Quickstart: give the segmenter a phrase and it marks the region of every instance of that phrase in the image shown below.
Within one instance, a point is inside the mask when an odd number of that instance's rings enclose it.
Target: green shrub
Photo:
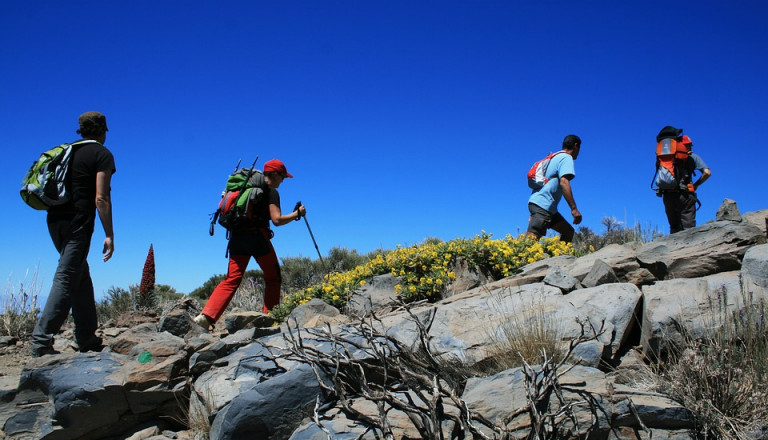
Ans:
[[[580,226],[577,230],[574,236],[574,246],[576,255],[583,255],[600,249],[611,244],[642,243],[648,242],[658,237],[663,235],[657,227],[653,226],[643,226],[638,222],[631,228],[626,227],[623,222],[619,221],[614,217],[609,217],[605,216],[601,222],[605,229],[603,235],[598,235],[589,228],[585,226]]]
[[[130,284],[128,289],[112,286],[108,289],[106,297],[97,303],[97,313],[99,321],[102,324],[115,319],[122,314],[135,311],[151,311],[158,314],[162,314],[167,304],[178,300],[185,297],[183,294],[177,293],[175,289],[168,285],[157,285],[147,293],[142,294],[139,286]]]
[[[102,324],[115,319],[122,314],[135,310],[136,298],[139,294],[137,286],[129,286],[129,290],[118,287],[112,286],[108,289],[106,297],[97,303],[97,315],[100,323]]]

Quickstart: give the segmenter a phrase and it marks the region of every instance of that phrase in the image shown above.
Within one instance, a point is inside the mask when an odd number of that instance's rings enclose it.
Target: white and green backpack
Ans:
[[[75,147],[87,143],[99,143],[94,140],[84,140],[73,143],[61,144],[41,154],[40,158],[34,162],[23,178],[20,194],[25,203],[36,210],[44,210],[67,203],[71,198],[71,192],[69,188],[69,169],[73,152]]]

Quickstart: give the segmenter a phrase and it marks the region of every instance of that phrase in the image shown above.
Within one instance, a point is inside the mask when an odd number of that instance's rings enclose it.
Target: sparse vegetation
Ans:
[[[656,238],[664,235],[657,227],[648,225],[644,227],[639,221],[632,227],[628,227],[622,222],[613,217],[605,216],[600,223],[605,227],[605,231],[601,235],[596,233],[586,226],[580,226],[577,230],[574,236],[574,246],[577,255],[583,255],[600,249],[610,244],[643,243],[651,241]]]
[[[528,401],[523,407],[513,410],[502,420],[489,420],[471,409],[461,397],[468,378],[476,374],[472,367],[456,357],[435,354],[429,330],[435,317],[434,309],[425,317],[416,318],[407,303],[402,305],[417,329],[414,345],[407,346],[381,330],[382,326],[374,314],[369,321],[361,319],[345,332],[335,333],[331,329],[315,328],[284,333],[289,351],[288,357],[309,364],[314,370],[326,401],[319,396],[313,419],[323,430],[324,411],[336,407],[349,418],[367,427],[370,433],[377,438],[396,438],[389,418],[394,411],[404,412],[421,439],[457,438],[490,438],[508,440],[515,438],[546,439],[571,438],[574,430],[590,430],[599,418],[597,400],[589,393],[560,382],[560,378],[571,369],[566,364],[577,346],[598,337],[605,330],[582,327],[582,335],[572,340],[559,361],[555,361],[544,351],[538,352],[534,365],[524,362],[523,373]],[[359,399],[374,403],[379,412],[372,414],[360,411],[354,401]],[[588,408],[592,419],[585,425],[572,424],[581,408]],[[315,344],[331,345],[334,349],[316,349]],[[564,399],[564,392],[573,392],[576,398]],[[450,436],[445,435],[446,426],[451,426]]]
[[[21,340],[25,340],[29,338],[36,323],[39,311],[38,298],[40,287],[38,279],[38,272],[36,268],[29,279],[29,282],[19,282],[18,287],[14,287],[12,280],[9,278],[3,293],[4,302],[0,319],[0,335],[5,336],[11,336]]]
[[[667,362],[659,365],[660,377],[660,390],[679,401],[695,414],[703,438],[734,439],[750,438],[750,433],[765,427],[768,419],[768,326],[766,319],[766,305],[764,301],[755,301],[750,292],[742,292],[740,306],[735,310],[728,309],[728,290],[723,286],[718,292],[715,304],[710,304],[710,309],[720,311],[703,337],[688,336],[685,346],[675,348]]]
[[[233,309],[239,309],[249,311],[261,311],[263,307],[263,299],[264,291],[263,278],[250,277],[242,281],[235,294],[230,305]]]
[[[109,288],[105,298],[97,303],[97,315],[100,323],[104,324],[111,320],[115,319],[122,314],[134,311],[150,311],[161,314],[169,302],[177,301],[185,296],[168,285],[162,285],[156,284],[154,289],[151,292],[151,299],[141,294],[139,286],[135,285],[129,285],[128,289],[113,286]]]
[[[203,398],[199,397],[197,393],[192,392],[186,409],[185,420],[180,421],[184,424],[191,430],[194,436],[194,440],[207,440],[210,438],[211,418],[215,413],[213,393],[210,389],[206,388]]]
[[[491,346],[491,356],[496,371],[520,366],[537,363],[544,352],[552,362],[556,363],[562,361],[561,333],[560,324],[557,316],[551,310],[547,311],[543,300],[532,299],[516,311],[507,309],[500,298],[491,296],[492,306],[496,308],[498,317],[496,322],[491,323],[489,330],[489,339],[494,342]]]

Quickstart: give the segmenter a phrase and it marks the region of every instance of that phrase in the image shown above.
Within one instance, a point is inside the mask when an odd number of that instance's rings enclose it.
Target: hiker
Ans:
[[[281,278],[279,262],[271,242],[273,233],[269,225],[270,220],[276,226],[282,226],[300,218],[306,214],[306,208],[302,205],[288,215],[282,215],[279,194],[277,190],[285,178],[293,177],[287,170],[283,162],[274,158],[264,164],[265,193],[253,208],[253,219],[245,219],[244,223],[232,229],[228,245],[229,257],[229,264],[226,278],[215,288],[201,313],[194,319],[195,323],[207,330],[217,322],[229,304],[241,282],[251,257],[255,258],[263,273],[265,283],[263,313],[267,313],[280,302]]]
[[[696,226],[696,212],[698,200],[696,192],[700,185],[704,183],[711,175],[711,171],[701,157],[692,152],[693,143],[690,137],[682,134],[683,130],[666,125],[657,136],[657,142],[667,139],[674,139],[684,145],[687,152],[687,158],[683,159],[682,166],[677,167],[682,175],[676,176],[677,183],[673,189],[658,189],[663,199],[666,214],[670,227],[670,234],[691,228]],[[696,170],[702,174],[697,181],[692,183]]]
[[[48,208],[47,221],[49,233],[60,256],[59,262],[45,306],[33,331],[31,346],[32,355],[36,357],[57,352],[53,349],[54,337],[66,320],[71,309],[75,326],[74,335],[75,344],[80,352],[99,351],[103,348],[102,339],[96,335],[98,324],[93,285],[87,260],[97,212],[105,234],[103,246],[103,261],[108,261],[114,253],[114,236],[112,218],[111,179],[116,170],[113,155],[104,145],[108,129],[105,116],[99,112],[89,111],[79,116],[77,133],[85,140],[96,141],[80,144],[73,152],[69,173],[69,179],[72,198],[68,203]]]
[[[577,135],[569,135],[564,138],[562,145],[562,150],[551,157],[544,173],[548,180],[538,189],[534,188],[528,202],[528,206],[530,214],[527,233],[539,239],[546,234],[548,228],[560,233],[560,240],[569,243],[573,241],[574,229],[557,210],[561,197],[564,197],[571,210],[574,226],[582,222],[582,216],[577,207],[570,182],[575,176],[574,162],[577,158],[580,150],[581,140]]]

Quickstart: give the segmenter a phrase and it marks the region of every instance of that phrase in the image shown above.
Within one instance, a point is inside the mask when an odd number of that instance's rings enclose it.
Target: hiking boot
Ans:
[[[209,318],[205,315],[201,313],[193,319],[196,325],[197,325],[203,328],[205,332],[209,332],[211,327],[212,327],[212,323]]]
[[[76,347],[78,351],[82,353],[91,351],[96,352],[100,352],[104,347],[102,338],[94,335],[92,336],[86,341],[82,343],[76,342]]]
[[[57,351],[51,346],[32,346],[30,350],[31,357],[41,357],[47,355],[53,355],[61,353]]]

